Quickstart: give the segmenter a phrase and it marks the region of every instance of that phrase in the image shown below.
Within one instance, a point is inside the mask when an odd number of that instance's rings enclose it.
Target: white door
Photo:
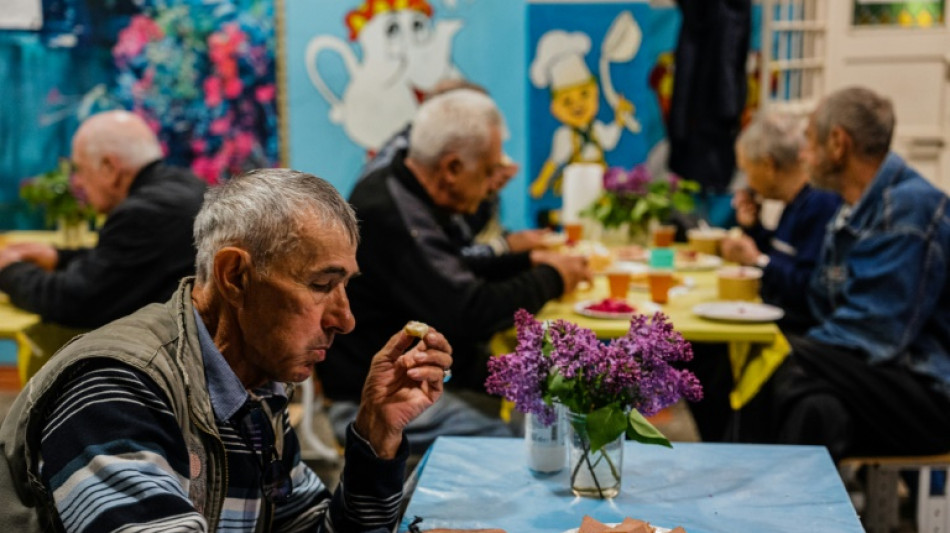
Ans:
[[[854,22],[856,3],[860,9],[884,9],[878,5],[899,3],[874,0],[832,0],[827,4],[827,61],[825,71],[825,94],[851,85],[863,85],[891,98],[895,106],[897,122],[892,149],[904,157],[918,171],[945,191],[950,191],[950,31],[947,24],[949,2],[944,2],[942,21],[927,15],[915,19],[911,10],[903,11],[896,21],[930,27],[902,27],[898,25],[867,25]]]

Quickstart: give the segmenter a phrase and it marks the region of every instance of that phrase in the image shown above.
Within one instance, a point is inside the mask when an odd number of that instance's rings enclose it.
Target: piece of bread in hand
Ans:
[[[422,339],[428,333],[429,327],[428,325],[422,322],[416,321],[410,321],[405,325],[404,330],[407,335],[413,336]]]

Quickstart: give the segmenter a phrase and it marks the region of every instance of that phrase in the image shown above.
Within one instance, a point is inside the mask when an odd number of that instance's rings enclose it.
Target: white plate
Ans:
[[[576,303],[573,310],[577,314],[591,318],[606,319],[629,319],[636,313],[649,315],[652,316],[655,312],[660,310],[660,307],[651,302],[637,303],[626,302],[636,310],[632,312],[610,312],[591,310],[585,308],[602,300],[587,300]]]
[[[737,301],[717,301],[699,304],[693,307],[693,313],[699,316],[710,319],[743,322],[771,322],[780,319],[784,316],[784,311],[780,308],[766,304]]]
[[[676,270],[685,271],[699,271],[716,269],[722,265],[723,260],[718,256],[701,253],[697,253],[695,259],[690,260],[680,253],[677,253],[674,260],[674,266]]]
[[[668,528],[661,527],[651,524],[655,531],[655,533],[669,533],[671,530]],[[579,528],[575,528],[562,532],[565,533],[578,533]],[[606,523],[605,525],[610,527],[614,527],[620,524],[618,523]]]

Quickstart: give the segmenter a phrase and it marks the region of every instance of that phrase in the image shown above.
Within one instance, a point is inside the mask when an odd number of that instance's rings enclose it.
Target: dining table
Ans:
[[[768,316],[755,312],[742,316],[721,316],[700,311],[712,304],[745,307],[751,310],[766,310],[780,314],[781,310],[755,302],[724,302],[719,298],[718,269],[728,265],[715,255],[697,254],[695,260],[681,262],[678,257],[689,249],[684,244],[673,246],[678,258],[674,269],[675,285],[670,289],[667,302],[662,304],[652,303],[646,275],[647,269],[645,263],[633,261],[616,261],[603,263],[594,274],[592,281],[557,299],[549,301],[534,317],[541,321],[565,320],[591,330],[599,339],[606,341],[627,335],[630,327],[630,317],[592,316],[585,308],[608,297],[609,291],[606,272],[621,267],[635,271],[625,300],[637,313],[652,316],[658,311],[664,314],[684,339],[693,343],[720,343],[726,345],[735,386],[728,401],[737,411],[754,396],[790,350],[775,320],[775,315]],[[517,344],[516,330],[511,328],[495,335],[490,342],[490,350],[495,355],[513,352]],[[505,403],[502,416],[507,417],[512,405]]]
[[[661,532],[680,526],[688,533],[737,532],[802,533],[856,533],[865,531],[826,448],[818,446],[767,445],[675,442],[672,448],[625,441],[620,492],[615,498],[603,499],[576,496],[571,492],[568,469],[546,477],[531,473],[526,464],[524,439],[477,437],[438,437],[410,478],[411,494],[398,531],[404,533],[415,520],[418,530],[499,528],[510,533],[575,533],[585,514],[605,524],[616,524],[629,517],[649,522]]]

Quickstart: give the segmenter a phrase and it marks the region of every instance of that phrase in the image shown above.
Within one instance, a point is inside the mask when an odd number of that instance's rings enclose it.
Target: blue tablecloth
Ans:
[[[501,528],[510,533],[560,533],[578,526],[585,513],[605,523],[621,521],[626,515],[664,527],[684,526],[688,533],[721,532],[824,532],[860,532],[864,531],[827,451],[823,447],[682,443],[674,443],[673,449],[627,442],[624,452],[621,495],[609,501],[575,497],[569,489],[567,470],[549,477],[534,477],[525,466],[524,443],[521,439],[440,437],[419,466],[422,470],[399,531],[404,532],[414,515],[424,518],[420,528]]]

